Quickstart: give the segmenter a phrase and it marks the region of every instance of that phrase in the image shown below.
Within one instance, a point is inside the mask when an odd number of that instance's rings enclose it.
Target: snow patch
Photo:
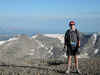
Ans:
[[[86,53],[78,55],[78,58],[89,58],[88,53]]]
[[[97,49],[93,52],[96,54],[98,53],[99,49]]]
[[[52,53],[53,46],[51,46],[49,51],[48,52],[48,53]]]
[[[35,41],[37,41],[39,45],[38,48],[45,47],[45,45],[43,44],[41,44],[43,43],[38,40]]]
[[[88,56],[88,53],[84,53],[85,56]]]
[[[85,50],[88,48],[86,47],[82,48]]]
[[[47,52],[52,56],[53,55],[52,48],[53,50],[53,46],[51,46],[49,51]]]
[[[97,34],[95,32],[93,35],[93,43],[92,41],[93,45],[96,43],[97,38]]]
[[[41,42],[40,45],[41,47],[45,47]]]
[[[13,37],[15,38],[10,38],[8,41],[18,40],[20,38]]]
[[[35,35],[33,36],[31,37],[34,38],[35,38],[39,35]]]
[[[56,38],[60,40],[62,44],[63,42],[64,44],[64,34],[45,34],[43,35],[51,38]]]
[[[10,38],[9,40],[4,41],[0,41],[0,45],[2,45],[7,42],[19,39],[15,37],[14,38]]]
[[[30,53],[27,55],[34,55],[34,53]]]
[[[65,52],[62,56],[62,57],[67,58],[66,54]]]
[[[43,47],[47,50],[50,48],[47,47]]]
[[[33,52],[36,50],[34,49],[29,50]]]
[[[79,56],[77,57],[79,58],[90,58],[87,56],[81,55]]]
[[[0,45],[4,44],[6,41],[0,41]]]
[[[34,53],[35,49],[31,49],[29,53],[27,54],[30,55],[34,55]]]

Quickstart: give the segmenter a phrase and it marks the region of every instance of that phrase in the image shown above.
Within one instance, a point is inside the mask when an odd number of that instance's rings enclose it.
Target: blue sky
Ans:
[[[76,27],[82,32],[100,32],[100,0],[0,0],[0,30],[1,32],[18,33],[38,33],[36,32],[45,33],[64,33],[68,26],[64,26],[64,19],[67,18],[67,20],[72,20],[74,19],[79,26]],[[69,19],[70,18],[72,19]]]

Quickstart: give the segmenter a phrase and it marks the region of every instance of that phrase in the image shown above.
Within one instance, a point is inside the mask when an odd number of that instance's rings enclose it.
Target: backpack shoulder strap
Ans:
[[[75,32],[77,36],[77,39],[79,39],[79,36],[78,31],[79,30],[75,29]]]
[[[76,28],[75,30],[76,34],[78,34],[78,30]]]
[[[68,40],[70,40],[70,29],[68,29],[67,32]]]
[[[67,31],[68,35],[70,31],[70,30],[69,28]]]

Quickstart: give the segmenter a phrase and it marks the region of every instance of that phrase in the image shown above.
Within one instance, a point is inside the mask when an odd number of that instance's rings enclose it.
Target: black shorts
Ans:
[[[66,55],[69,56],[73,56],[81,54],[80,53],[79,48],[77,47],[73,48],[71,47],[67,47]]]

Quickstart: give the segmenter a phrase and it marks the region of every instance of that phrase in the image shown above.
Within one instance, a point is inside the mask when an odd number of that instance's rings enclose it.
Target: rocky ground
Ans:
[[[29,66],[28,64],[28,66],[24,66],[10,65],[0,65],[0,75],[66,75],[68,74],[65,74],[65,72],[67,68],[66,66],[68,65],[64,63],[66,62],[59,61],[61,60],[53,61],[51,62],[50,60],[45,62],[43,61],[39,64],[35,64],[35,65],[33,64]],[[81,73],[81,75],[100,75],[100,58],[94,58],[92,59],[79,59],[79,66]],[[69,75],[77,75],[79,74],[75,73],[74,63],[73,61],[71,69],[71,73]]]

